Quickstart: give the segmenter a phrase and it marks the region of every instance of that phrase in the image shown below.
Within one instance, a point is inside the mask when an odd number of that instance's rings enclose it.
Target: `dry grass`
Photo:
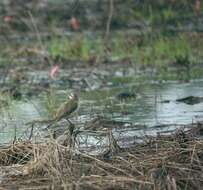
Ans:
[[[53,139],[46,143],[36,144],[28,142],[20,142],[11,146],[0,149],[0,163],[1,165],[0,186],[6,189],[13,189],[14,187],[18,189],[96,189],[138,189],[143,190],[158,189],[162,190],[195,189],[200,189],[203,185],[203,141],[196,136],[202,132],[203,125],[200,124],[192,129],[184,132],[180,130],[174,134],[169,136],[161,136],[154,138],[146,138],[144,142],[129,148],[114,150],[115,149],[108,150],[105,154],[94,156],[67,146],[63,146],[57,143]]]

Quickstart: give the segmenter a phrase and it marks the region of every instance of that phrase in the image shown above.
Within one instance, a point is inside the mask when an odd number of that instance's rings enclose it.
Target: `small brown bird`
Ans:
[[[73,93],[72,93],[68,96],[68,100],[60,106],[54,115],[54,116],[53,120],[56,121],[58,121],[64,118],[64,119],[68,119],[68,118],[78,107],[78,98],[77,94]]]
[[[71,93],[68,97],[67,101],[62,104],[55,113],[53,117],[54,118],[48,119],[34,120],[31,122],[26,123],[28,126],[28,124],[43,123],[50,123],[60,121],[61,119],[65,119],[71,124],[72,124],[69,119],[68,119],[73,112],[75,112],[78,107],[78,100],[79,102],[77,94],[73,93]]]

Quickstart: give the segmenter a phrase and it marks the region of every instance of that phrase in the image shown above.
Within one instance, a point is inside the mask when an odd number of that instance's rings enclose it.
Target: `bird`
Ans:
[[[59,121],[63,119],[65,119],[71,124],[72,124],[69,119],[70,115],[77,110],[79,103],[78,104],[79,100],[78,95],[75,93],[71,93],[68,97],[66,101],[62,104],[61,105],[56,111],[51,119],[46,119],[34,120],[30,122],[26,123],[26,125],[30,124],[41,123],[51,123]]]
[[[71,114],[77,110],[78,106],[78,100],[79,102],[78,95],[76,93],[72,93],[68,96],[68,100],[61,105],[57,110],[54,115],[53,121],[58,121],[62,119],[67,119]]]

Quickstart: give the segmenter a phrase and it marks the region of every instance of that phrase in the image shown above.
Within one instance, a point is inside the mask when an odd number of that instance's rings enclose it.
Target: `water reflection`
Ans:
[[[147,125],[148,128],[137,130],[129,130],[125,135],[132,136],[136,134],[149,134],[151,135],[164,130],[172,130],[176,128],[153,128],[153,126],[163,124],[187,124],[196,121],[202,120],[203,116],[203,103],[192,105],[176,102],[176,99],[186,97],[191,95],[196,96],[203,96],[203,83],[200,81],[194,81],[187,84],[170,83],[162,84],[155,84],[143,85],[138,94],[137,98],[131,98],[125,101],[116,100],[116,94],[122,91],[134,89],[132,84],[131,84],[120,87],[109,88],[81,93],[80,100],[80,107],[78,111],[78,115],[74,120],[81,124],[91,119],[93,115],[98,114],[119,121],[131,122],[137,124]],[[42,118],[46,117],[47,113],[44,104],[44,98],[42,97],[37,99],[33,99],[28,101],[13,101],[9,107],[1,111],[0,118],[1,121],[0,126],[1,133],[0,134],[0,143],[11,141],[15,135],[20,136],[26,129],[25,123],[34,119]],[[62,92],[60,102],[63,102],[63,98],[66,96]],[[166,101],[168,103],[162,103]]]

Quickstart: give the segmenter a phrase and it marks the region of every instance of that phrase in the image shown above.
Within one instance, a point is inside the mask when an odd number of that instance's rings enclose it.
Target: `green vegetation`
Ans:
[[[124,58],[133,58],[134,63],[146,66],[160,66],[165,65],[164,61],[166,61],[168,64],[176,61],[180,57],[188,57],[188,59],[194,60],[194,57],[199,56],[201,51],[202,47],[197,45],[195,41],[191,41],[190,37],[185,35],[181,35],[170,37],[160,36],[156,38],[149,41],[149,37],[144,38],[139,36],[136,38],[143,38],[144,43],[145,44],[141,46],[137,44],[134,41],[128,42],[128,37],[123,34],[120,34],[113,37],[109,43],[109,47],[110,53],[112,59],[117,58],[121,59]],[[98,53],[103,53],[104,49],[104,45],[100,37],[94,39],[90,39],[87,37],[82,36],[71,39],[67,38],[69,37],[58,39],[53,39],[47,42],[47,46],[50,56],[54,58],[59,57],[66,59],[78,59],[87,60],[93,55],[98,55]]]
[[[167,23],[178,24],[181,20],[184,21],[184,19],[193,17],[194,15],[194,11],[195,1],[191,0],[175,0],[171,1],[161,0],[156,0],[152,1],[148,0],[143,0],[145,1],[141,1],[135,5],[131,4],[131,7],[133,7],[132,11],[130,12],[133,17],[137,19],[143,19],[143,18],[148,21],[152,24],[160,24]],[[201,3],[200,7],[200,11],[202,11],[203,10],[203,6]]]
[[[48,14],[43,14],[43,17],[39,17],[42,12],[31,11],[33,19],[32,26],[26,26],[29,34],[29,32],[37,33],[34,39],[22,41],[15,41],[0,44],[0,67],[4,67],[14,65],[20,65],[33,63],[38,59],[40,64],[44,64],[44,57],[53,62],[67,63],[71,60],[87,63],[116,62],[122,63],[126,60],[136,67],[141,69],[152,68],[157,71],[156,78],[171,79],[181,79],[186,80],[192,77],[200,77],[202,72],[195,67],[201,68],[203,47],[203,39],[200,32],[196,32],[198,27],[198,13],[194,10],[195,1],[189,0],[171,1],[159,0],[151,1],[147,0],[141,1],[134,1],[128,0],[124,3],[114,3],[114,12],[111,24],[111,29],[108,43],[104,41],[104,37],[107,19],[102,15],[107,15],[108,3],[103,3],[100,7],[93,3],[88,4],[89,7],[84,7],[84,14],[79,11],[82,9],[77,9],[74,16],[76,17],[79,23],[79,30],[75,31],[71,27],[70,20],[71,16],[63,7],[71,7],[69,3],[65,3],[62,1],[53,3],[52,1],[48,1],[46,10]],[[13,17],[9,23],[2,23],[4,33],[15,33],[21,35],[19,28],[14,27],[13,23],[18,22],[20,27],[21,20]],[[92,21],[88,20],[89,16],[85,14],[86,9],[97,11],[92,13]],[[44,31],[51,31],[48,38],[43,37],[44,22],[47,28]],[[176,68],[182,73],[180,75],[170,70],[171,66]],[[19,16],[26,17],[19,8]],[[186,27],[192,24],[192,32]],[[178,32],[182,26],[186,32]],[[203,4],[201,2],[200,11],[203,11]],[[18,5],[11,7],[16,10]],[[90,33],[84,33],[85,30],[90,31]],[[67,31],[72,31],[71,36]],[[54,32],[55,31],[63,31],[62,33]],[[28,60],[22,62],[25,57]],[[98,22],[94,23],[94,19]],[[60,30],[62,26],[63,30]]]
[[[91,57],[95,56],[101,52],[102,50],[102,41],[100,37],[99,37],[96,39],[92,40],[80,34],[77,36],[75,36],[71,39],[67,37],[59,38],[52,38],[50,41],[46,42],[46,44],[50,57],[54,59],[56,58],[72,60],[71,59],[81,60],[85,62],[92,58]]]
[[[158,75],[156,77],[165,79],[181,79],[186,80],[192,77],[197,77],[201,76],[201,71],[195,68],[201,65],[203,46],[202,48],[203,39],[196,33],[192,33],[188,34],[184,33],[177,33],[174,35],[162,34],[158,33],[153,36],[150,34],[139,35],[133,34],[128,35],[122,32],[115,32],[108,43],[108,47],[104,44],[100,34],[96,34],[95,37],[90,37],[86,35],[82,35],[81,33],[77,34],[72,37],[62,36],[64,37],[53,37],[49,40],[47,40],[43,43],[44,47],[48,54],[50,60],[61,60],[62,63],[67,63],[68,60],[79,60],[86,63],[91,62],[95,62],[99,63],[106,60],[110,63],[111,61],[122,62],[122,60],[127,60],[132,62],[135,67],[143,69],[150,68],[156,69]],[[36,57],[41,58],[43,54],[36,53],[35,49],[37,49],[38,44],[33,44],[32,49],[30,44],[25,44],[23,48],[26,50],[18,50],[16,46],[7,48],[1,52],[2,56],[2,60],[13,52],[12,56],[9,56],[9,65],[15,64],[19,65],[23,65],[22,62],[17,63],[15,58],[28,57]],[[176,68],[181,71],[181,75],[178,74],[178,78],[172,69],[171,72],[169,68]],[[1,67],[5,66],[5,61],[1,61]],[[44,51],[39,48],[37,52]]]
[[[176,60],[180,57],[187,57],[189,58],[193,56],[192,48],[192,44],[189,43],[185,36],[180,36],[176,37],[172,37],[170,38],[164,37],[159,37],[151,42],[146,46],[140,47],[142,48],[135,47],[133,53],[134,58],[139,64],[143,64],[143,66],[147,66],[164,67],[172,63],[176,62]]]
[[[48,95],[44,96],[44,101],[45,107],[48,113],[48,117],[50,117],[50,119],[53,115],[57,106],[57,98],[56,94],[54,90],[50,90],[50,91],[51,92],[46,94]]]
[[[168,68],[173,67],[177,67],[184,71],[190,72],[193,66],[200,64],[202,47],[201,44],[202,39],[198,36],[193,35],[189,36],[185,34],[179,34],[175,36],[159,35],[157,37],[151,38],[147,35],[143,36],[137,36],[138,40],[133,36],[128,36],[123,33],[117,34],[112,37],[108,47],[108,59],[111,60],[121,61],[123,59],[130,59],[136,67],[144,68],[153,67],[162,73],[163,71],[163,76],[166,76],[164,71],[168,72]],[[98,37],[91,39],[85,36],[77,36],[70,40],[68,37],[60,39],[53,39],[47,43],[49,53],[51,58],[74,59],[81,60],[85,62],[89,61],[94,56],[99,56],[99,54],[105,55],[105,48],[100,37]]]

